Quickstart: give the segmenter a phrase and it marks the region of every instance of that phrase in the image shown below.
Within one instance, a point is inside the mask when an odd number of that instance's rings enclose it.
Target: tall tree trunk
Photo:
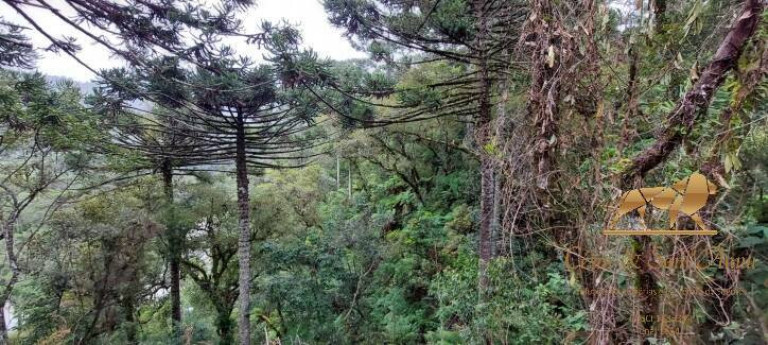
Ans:
[[[499,257],[499,250],[498,245],[501,234],[501,222],[502,204],[501,191],[503,175],[498,167],[496,167],[493,178],[494,192],[493,207],[490,238],[491,246],[491,257]]]
[[[650,5],[653,11],[654,16],[653,23],[653,27],[655,32],[661,34],[665,32],[664,28],[667,6],[666,0],[651,0]]]
[[[478,112],[475,122],[475,127],[478,145],[481,152],[480,157],[481,168],[480,226],[478,240],[479,264],[478,270],[479,277],[478,286],[482,295],[488,289],[487,267],[492,255],[491,231],[493,220],[495,199],[494,194],[495,190],[494,179],[494,162],[489,153],[484,151],[491,142],[491,111],[490,92],[491,84],[485,42],[489,29],[486,1],[482,0],[474,0],[473,7],[477,28],[477,59],[476,63],[478,70],[478,99],[479,103]]]
[[[177,338],[180,336],[180,331],[182,318],[181,314],[180,287],[180,259],[176,253],[174,253],[170,260],[170,270],[171,286],[170,286],[172,321],[173,322],[174,334]]]
[[[4,345],[8,344],[8,337],[6,324],[5,315],[5,304],[3,304],[1,309],[0,307],[0,345]]]
[[[16,215],[12,215],[8,221],[0,224],[5,241],[6,259],[10,267],[11,272],[11,276],[0,295],[0,304],[3,308],[0,309],[0,313],[4,313],[4,308],[10,297],[15,284],[18,280],[20,271],[18,267],[18,263],[15,252],[14,243],[14,233],[17,217]],[[9,344],[8,339],[8,331],[5,322],[4,314],[0,323],[0,345],[4,345]]]
[[[352,195],[352,168],[351,161],[352,160],[348,161],[348,198],[351,199]]]
[[[238,121],[236,145],[236,179],[239,214],[239,240],[238,244],[239,266],[239,315],[238,322],[240,342],[241,345],[250,345],[250,282],[251,278],[250,265],[251,251],[250,214],[249,185],[246,156],[245,128],[244,119],[240,118]]]
[[[172,325],[175,342],[179,343],[181,334],[180,330],[182,318],[181,307],[180,282],[181,278],[180,269],[181,254],[179,230],[174,223],[169,230],[168,243],[170,255],[170,287],[171,309]],[[165,196],[168,203],[169,207],[173,207],[174,196],[173,181],[173,168],[170,159],[165,158],[162,163],[161,169],[163,181],[163,187]]]
[[[163,190],[167,201],[173,202],[174,198],[173,179],[173,166],[169,158],[165,158],[162,163],[161,169],[163,181]]]
[[[337,151],[336,156],[336,188],[337,190],[340,189],[340,183],[341,170],[340,159],[340,155]]]
[[[529,95],[528,111],[534,122],[535,135],[533,140],[534,148],[533,162],[536,170],[536,185],[538,189],[537,195],[545,214],[551,209],[550,201],[551,183],[555,178],[554,160],[556,146],[558,141],[558,119],[559,111],[558,107],[560,90],[562,50],[560,48],[562,41],[558,31],[561,26],[548,0],[533,1],[533,13],[535,17],[532,28],[537,35],[538,41],[533,56],[533,64],[531,74],[531,89]]]
[[[497,161],[494,168],[494,198],[493,213],[491,227],[492,257],[497,257],[504,254],[499,244],[504,242],[502,223],[504,210],[503,189],[505,176],[504,171],[505,166],[504,161]],[[506,144],[511,134],[511,121],[508,117],[506,109],[509,97],[509,89],[508,85],[509,77],[509,73],[500,80],[499,89],[501,96],[497,106],[496,120],[494,121],[496,138],[498,143],[505,147],[500,147],[498,151],[506,155],[507,151]],[[503,60],[509,59],[509,53],[508,49],[504,49],[501,55]]]

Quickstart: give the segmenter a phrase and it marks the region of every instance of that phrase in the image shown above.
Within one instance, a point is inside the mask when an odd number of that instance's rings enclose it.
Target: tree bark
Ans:
[[[352,195],[352,166],[350,161],[348,161],[348,198],[351,199]]]
[[[239,268],[239,315],[238,322],[240,342],[241,345],[250,345],[250,264],[251,250],[250,245],[251,241],[250,224],[250,216],[249,183],[246,158],[245,127],[244,119],[238,119],[236,150],[236,179],[239,214],[239,240],[238,244]]]
[[[477,140],[480,151],[481,175],[481,197],[480,226],[478,240],[479,263],[478,270],[479,277],[478,286],[481,294],[487,290],[488,284],[487,267],[492,255],[491,242],[492,221],[495,201],[494,194],[495,190],[494,181],[494,162],[489,152],[485,152],[487,147],[491,142],[490,128],[491,122],[491,112],[490,91],[491,85],[485,42],[489,29],[489,25],[486,10],[485,0],[475,0],[472,5],[476,17],[478,50],[476,63],[478,70],[478,99],[479,103],[477,116],[475,120],[475,128],[477,132]]]
[[[336,188],[337,190],[340,189],[340,183],[341,170],[340,159],[340,155],[337,151],[336,156]]]
[[[168,240],[170,259],[169,265],[170,275],[170,287],[171,309],[172,325],[174,338],[177,343],[180,341],[180,329],[182,318],[181,308],[180,283],[181,278],[180,269],[181,253],[178,233],[179,229],[167,229],[170,233]],[[163,181],[164,194],[170,207],[173,207],[174,196],[173,183],[173,168],[170,160],[166,158],[163,161],[161,169]]]
[[[665,21],[667,6],[666,0],[652,0],[650,4],[654,14],[654,31],[657,33],[664,33],[665,31],[663,27],[665,23]]]
[[[173,168],[172,164],[169,159],[165,158],[163,161],[161,169],[162,170],[163,186],[163,190],[167,201],[171,202],[174,200],[173,177]]]
[[[493,213],[491,227],[491,241],[493,245],[491,255],[495,258],[504,254],[500,244],[504,242],[503,230],[502,223],[504,210],[503,189],[505,176],[504,175],[504,169],[505,165],[503,161],[496,161],[494,169],[494,200]],[[501,78],[499,88],[501,96],[497,106],[496,120],[494,121],[495,127],[495,133],[497,140],[503,147],[498,148],[500,152],[507,153],[506,144],[511,134],[511,120],[507,118],[507,113],[506,108],[508,104],[509,94],[509,74]],[[509,59],[509,52],[506,48],[501,55],[504,60]]]
[[[4,313],[4,305],[5,306],[9,299],[15,284],[18,280],[20,271],[18,267],[18,263],[15,252],[14,243],[14,231],[17,218],[14,214],[10,219],[1,225],[5,241],[6,258],[11,270],[11,276],[0,295],[0,305],[3,309],[0,309],[0,313]],[[4,345],[9,344],[8,339],[8,332],[3,314],[0,326],[0,345]]]
[[[492,215],[490,239],[491,245],[491,257],[495,258],[499,256],[499,249],[498,242],[501,235],[501,224],[502,202],[501,194],[502,180],[503,176],[498,167],[495,168],[493,180],[494,190],[493,210]]]
[[[8,337],[6,324],[5,315],[5,304],[3,304],[1,309],[0,307],[0,345],[7,345],[8,343]]]
[[[541,0],[533,2],[533,10],[536,15],[533,28],[538,36],[538,41],[533,56],[533,61],[528,109],[530,115],[534,120],[534,127],[536,131],[534,139],[534,163],[536,170],[536,182],[540,201],[544,210],[547,211],[550,207],[549,203],[550,183],[553,179],[554,154],[558,139],[558,126],[557,119],[559,111],[558,106],[560,87],[560,65],[562,57],[562,52],[558,46],[561,39],[555,31],[559,26],[554,17],[551,6],[547,0]]]

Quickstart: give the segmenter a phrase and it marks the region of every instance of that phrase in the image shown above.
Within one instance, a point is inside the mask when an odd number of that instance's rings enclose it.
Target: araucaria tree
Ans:
[[[499,150],[493,126],[494,108],[500,89],[516,66],[512,63],[510,52],[514,48],[520,34],[519,29],[528,12],[523,4],[516,1],[484,0],[465,1],[461,0],[411,2],[327,0],[324,3],[332,23],[342,28],[355,43],[366,48],[375,58],[401,68],[441,62],[461,68],[461,73],[415,87],[397,89],[398,106],[387,105],[399,109],[394,116],[371,124],[382,124],[417,121],[439,117],[446,117],[470,123],[472,146],[480,161],[480,208],[478,236],[478,251],[480,266],[479,289],[485,290],[488,284],[486,270],[493,253],[494,231],[498,233],[498,212],[493,211],[501,200],[497,195],[496,181],[502,178],[494,154]],[[503,127],[511,124],[507,118],[497,118]]]
[[[108,110],[111,104],[123,108],[127,102],[138,99],[155,100],[160,108],[151,115],[136,113],[121,113],[133,119],[131,126],[115,125],[110,133],[117,133],[116,146],[138,151],[146,161],[145,169],[156,169],[164,172],[165,179],[173,171],[183,174],[210,171],[233,172],[236,180],[239,220],[238,262],[239,266],[239,331],[241,344],[248,344],[250,340],[251,249],[252,245],[252,233],[250,215],[249,175],[258,174],[265,168],[277,169],[297,167],[306,162],[311,149],[320,138],[306,133],[311,126],[319,108],[312,105],[307,91],[295,85],[314,85],[318,74],[304,72],[300,67],[317,66],[318,62],[312,53],[299,51],[296,45],[296,32],[289,28],[269,28],[270,36],[264,43],[274,57],[273,63],[253,66],[247,59],[237,59],[228,47],[217,47],[208,40],[195,56],[193,69],[182,69],[179,60],[155,60],[154,68],[142,69],[140,73],[126,74],[110,73],[109,92],[93,102]],[[151,140],[142,139],[138,133],[149,136]]]
[[[187,1],[159,1],[155,0],[123,1],[102,0],[94,1],[69,0],[61,2],[35,1],[16,1],[10,0],[3,3],[23,18],[23,23],[10,23],[0,19],[0,66],[22,67],[27,68],[32,66],[35,59],[34,48],[41,48],[66,54],[107,82],[117,82],[119,75],[106,76],[93,66],[87,65],[79,54],[82,43],[70,36],[63,36],[47,27],[42,21],[41,13],[48,15],[45,20],[52,18],[59,24],[72,29],[85,39],[100,46],[137,69],[147,69],[157,65],[151,60],[171,57],[194,63],[196,49],[190,49],[190,36],[209,38],[227,36],[236,37],[246,40],[257,39],[261,34],[247,34],[243,32],[240,20],[234,16],[240,11],[254,4],[251,0],[224,0],[211,4],[194,3]],[[170,245],[171,255],[171,281],[172,309],[171,318],[176,328],[181,322],[178,251],[175,245]],[[159,165],[152,168],[159,168],[165,179],[166,195],[172,200],[172,170],[169,159],[161,159]],[[35,47],[24,33],[23,29],[33,29],[50,43],[47,47]],[[123,84],[119,87],[135,95],[136,90],[131,86]],[[167,90],[173,95],[179,90]],[[158,98],[149,101],[158,102]]]
[[[203,131],[195,137],[206,144],[193,152],[198,163],[217,164],[227,161],[234,163],[236,180],[239,217],[238,261],[239,265],[239,333],[241,345],[250,343],[251,248],[252,236],[250,216],[249,174],[256,173],[258,169],[287,167],[297,164],[304,151],[301,145],[304,141],[296,135],[307,128],[314,114],[305,112],[308,108],[300,106],[292,97],[281,92],[276,68],[272,66],[261,66],[254,68],[233,65],[225,61],[200,70],[194,78],[197,86],[194,92],[194,104],[204,111],[194,124]]]

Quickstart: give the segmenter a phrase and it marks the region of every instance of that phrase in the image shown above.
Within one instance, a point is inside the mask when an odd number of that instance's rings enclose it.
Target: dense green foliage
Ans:
[[[118,53],[129,61],[130,67],[100,72],[97,88],[86,97],[71,82],[51,83],[43,75],[2,69],[0,82],[0,302],[7,310],[0,326],[0,344],[475,344],[766,344],[768,335],[768,144],[765,101],[768,96],[768,31],[760,2],[692,1],[638,1],[634,8],[609,2],[437,0],[422,1],[324,0],[329,20],[375,58],[371,61],[326,61],[301,48],[297,31],[288,25],[262,24],[263,34],[243,35],[266,60],[258,65],[239,57],[220,41],[242,34],[233,13],[251,1],[227,1],[215,14],[182,1],[127,1],[134,9],[98,0],[109,12],[72,0],[85,17],[125,40]],[[719,233],[712,237],[611,237],[601,234],[624,189],[671,185],[699,170],[719,189],[700,214]],[[32,66],[34,51],[17,27],[0,23],[0,67]],[[648,225],[663,226],[666,213],[661,207],[648,213]],[[677,268],[665,265],[671,257],[705,265]],[[52,45],[76,56],[74,43],[56,40]],[[745,267],[717,266],[726,258],[751,262]],[[696,229],[690,215],[681,215],[677,228]],[[637,214],[621,220],[621,226],[636,227]],[[180,37],[197,32],[190,46]],[[253,330],[244,334],[242,320]],[[672,330],[662,326],[676,319]]]

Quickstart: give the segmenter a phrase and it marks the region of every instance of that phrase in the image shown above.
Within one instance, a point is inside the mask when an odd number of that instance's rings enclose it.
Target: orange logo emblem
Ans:
[[[635,189],[624,192],[621,197],[618,208],[613,214],[608,227],[602,232],[607,235],[706,235],[711,236],[716,234],[715,230],[709,230],[698,212],[706,206],[709,196],[717,193],[717,186],[700,173],[695,173],[669,187],[654,187]],[[640,222],[643,228],[647,228],[645,222],[645,216],[649,205],[657,209],[668,211],[669,225],[667,229],[653,230],[624,230],[615,228],[621,218],[634,211],[638,212]],[[674,230],[677,226],[677,220],[680,213],[689,216],[696,224],[700,230]]]

